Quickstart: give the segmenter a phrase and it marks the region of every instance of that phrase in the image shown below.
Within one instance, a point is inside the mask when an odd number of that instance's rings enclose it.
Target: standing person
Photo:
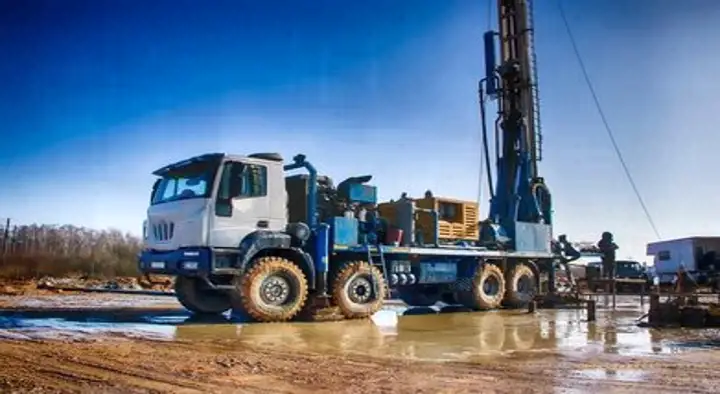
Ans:
[[[568,241],[566,236],[567,235],[563,234],[558,236],[558,241],[562,247],[562,252],[568,261],[576,260],[581,257],[581,253]]]
[[[610,279],[615,277],[615,271],[616,251],[618,247],[614,242],[612,233],[606,231],[602,235],[601,239],[597,245],[600,250],[602,255],[602,259],[603,273],[606,279]]]
[[[554,252],[562,256],[562,258],[559,263],[567,275],[567,279],[573,289],[576,289],[576,281],[574,276],[568,263],[581,257],[581,253],[568,241],[565,233],[558,236],[558,241],[553,241],[554,245]]]
[[[698,287],[697,283],[693,277],[687,272],[685,268],[684,263],[681,262],[678,268],[675,279],[674,287],[674,291],[679,294],[676,300],[679,305],[686,305],[688,300],[683,294],[686,293],[694,293]]]
[[[677,293],[692,293],[696,291],[698,285],[694,278],[688,273],[685,267],[684,263],[681,263],[677,270],[675,281],[674,291]]]

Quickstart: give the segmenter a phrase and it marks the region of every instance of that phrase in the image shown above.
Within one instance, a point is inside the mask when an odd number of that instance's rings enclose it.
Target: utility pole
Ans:
[[[2,259],[3,265],[5,262],[5,258],[7,254],[8,250],[9,229],[10,227],[11,221],[10,217],[6,219],[5,227],[3,232],[2,253]]]

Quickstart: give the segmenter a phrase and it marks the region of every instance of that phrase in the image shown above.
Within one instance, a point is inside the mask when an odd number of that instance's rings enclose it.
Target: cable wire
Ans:
[[[482,141],[481,139],[479,171],[478,178],[477,202],[480,207],[484,203],[483,198],[484,193],[483,192],[483,185],[485,181],[485,174],[486,170],[485,165],[485,158],[484,151],[482,148]]]
[[[483,198],[483,186],[485,179],[486,171],[489,171],[489,166],[486,170],[486,162],[485,149],[483,149],[486,145],[481,138],[480,160],[478,182],[478,186],[477,199],[478,205],[482,205],[484,203]],[[487,0],[487,31],[492,30],[492,21],[494,0]],[[491,197],[493,192],[492,185],[490,185],[488,191]],[[484,114],[481,118],[484,128],[486,120]],[[479,100],[483,101],[483,95],[480,94]],[[481,110],[486,103],[481,102]]]
[[[586,83],[594,102],[599,115],[602,121],[615,151],[630,184],[644,212],[649,223],[657,238],[661,239],[658,229],[639,191],[626,163],[615,139],[614,134],[608,122],[592,83],[579,50],[567,18],[562,4],[562,0],[558,0],[558,6],[562,20],[567,32],[574,52],[584,77]]]

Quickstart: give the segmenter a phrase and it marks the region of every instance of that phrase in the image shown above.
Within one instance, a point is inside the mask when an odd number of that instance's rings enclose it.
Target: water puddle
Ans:
[[[61,318],[24,319],[0,317],[0,339],[91,339],[101,334],[119,336],[117,337],[144,338],[158,340],[171,340],[175,330],[172,326],[149,324],[125,323],[114,323],[93,319],[83,322],[72,321]]]
[[[138,298],[131,298],[137,308],[128,308],[128,301],[116,302],[109,300],[102,304],[104,309],[86,309],[58,310],[0,311],[0,339],[45,339],[54,338],[91,339],[109,335],[116,337],[141,337],[156,340],[209,341],[221,342],[228,346],[259,346],[327,353],[361,354],[379,357],[399,357],[419,360],[480,362],[489,357],[529,358],[535,355],[560,353],[567,357],[586,358],[601,354],[611,354],[649,357],[687,351],[701,346],[686,345],[692,340],[710,347],[708,340],[699,334],[680,330],[655,330],[637,327],[636,320],[642,313],[636,300],[622,300],[615,311],[605,308],[598,309],[596,322],[585,322],[585,312],[578,310],[542,310],[533,315],[521,311],[472,313],[463,312],[449,313],[436,307],[411,310],[392,304],[369,320],[311,323],[249,324],[243,317],[226,315],[210,319],[191,316],[182,309],[151,309]],[[633,379],[631,371],[578,371],[582,376],[589,377],[604,373],[614,374],[618,379]],[[63,301],[72,308],[83,303],[63,295]],[[168,300],[161,298],[156,306]]]
[[[573,371],[572,375],[597,380],[605,380],[629,382],[642,382],[647,380],[648,374],[647,372],[636,370],[608,369],[589,369],[585,370]]]
[[[38,309],[51,309],[60,308],[69,309],[74,308],[91,309],[114,308],[126,308],[143,307],[147,308],[160,307],[178,307],[174,297],[160,296],[135,295],[129,296],[119,296],[116,294],[106,294],[86,293],[85,294],[38,296],[14,296],[0,295],[0,304],[6,304],[11,305],[15,308]]]

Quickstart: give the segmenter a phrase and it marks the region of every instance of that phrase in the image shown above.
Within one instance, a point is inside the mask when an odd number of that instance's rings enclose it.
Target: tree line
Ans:
[[[48,276],[61,276],[75,274],[92,277],[138,276],[137,265],[137,256],[141,248],[141,239],[131,234],[125,234],[117,230],[98,230],[70,225],[11,225],[8,220],[3,226],[0,236],[0,277],[25,278]]]

